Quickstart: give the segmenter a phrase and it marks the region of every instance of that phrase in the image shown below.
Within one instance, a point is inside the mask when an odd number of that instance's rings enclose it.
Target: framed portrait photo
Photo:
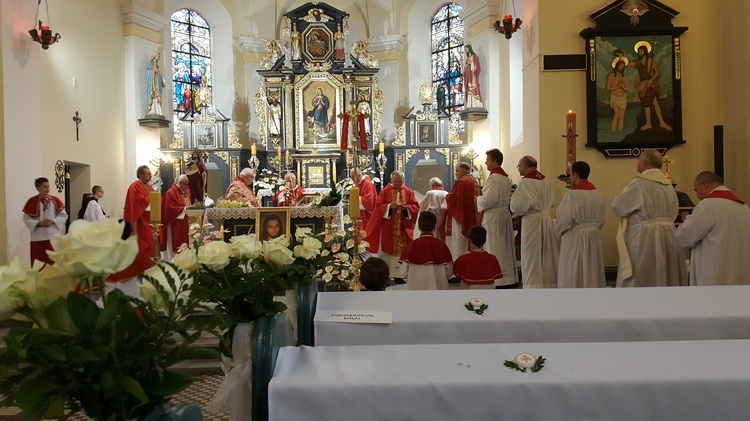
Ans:
[[[271,207],[267,208],[256,208],[256,235],[259,240],[264,241],[272,240],[282,235],[286,235],[288,245],[291,237],[290,209],[286,207]]]

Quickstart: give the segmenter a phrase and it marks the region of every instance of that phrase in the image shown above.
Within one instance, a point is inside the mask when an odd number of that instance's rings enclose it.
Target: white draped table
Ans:
[[[362,346],[358,347],[285,347],[280,350],[269,391],[270,420],[382,421],[411,420],[632,420],[746,420],[750,415],[750,340],[729,341],[694,341],[599,343],[562,343]],[[544,356],[548,361],[539,373],[522,373],[503,367],[503,361],[523,352]]]
[[[469,343],[578,342],[612,342],[724,339],[750,339],[750,286],[718,286],[714,287],[686,287],[598,289],[475,290],[371,292],[339,292],[319,294],[314,327],[316,345],[456,344]],[[346,311],[379,311],[392,312],[392,324],[357,324],[324,322],[317,319],[333,310]],[[475,297],[481,298],[489,307],[482,316],[467,311],[463,304]]]

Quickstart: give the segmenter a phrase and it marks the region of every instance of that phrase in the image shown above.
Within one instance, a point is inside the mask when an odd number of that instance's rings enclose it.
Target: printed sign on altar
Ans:
[[[316,322],[356,323],[392,324],[392,312],[380,311],[360,311],[338,310],[318,310],[315,317]]]

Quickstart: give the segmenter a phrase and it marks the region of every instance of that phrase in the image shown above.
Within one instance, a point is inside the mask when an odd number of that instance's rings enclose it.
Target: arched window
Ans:
[[[171,15],[172,57],[172,70],[174,87],[173,108],[175,116],[181,116],[192,109],[197,112],[202,104],[210,105],[212,96],[211,45],[210,27],[200,14],[190,9],[180,9]]]
[[[458,119],[458,112],[463,108],[464,102],[462,63],[464,23],[460,16],[463,7],[456,3],[450,3],[441,7],[432,19],[431,28],[432,74],[432,81],[435,91],[439,108],[445,109]]]

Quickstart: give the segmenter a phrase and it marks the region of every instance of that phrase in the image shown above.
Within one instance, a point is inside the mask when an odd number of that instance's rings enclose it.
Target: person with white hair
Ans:
[[[420,202],[420,212],[429,212],[434,214],[439,223],[441,217],[443,204],[448,193],[447,191],[443,189],[443,182],[437,177],[432,177],[429,182],[430,189],[426,192],[424,197]],[[435,230],[434,236],[439,239],[442,239],[439,234],[439,230]]]
[[[284,176],[285,186],[283,187],[274,195],[272,200],[279,206],[295,206],[304,198],[304,189],[297,184],[297,179],[294,173],[289,172]]]
[[[162,201],[161,216],[161,220],[164,227],[160,241],[160,246],[163,260],[170,262],[182,244],[189,245],[189,219],[186,214],[186,210],[191,204],[191,197],[189,180],[187,174],[180,174],[173,185],[165,194]]]
[[[674,221],[678,214],[679,205],[677,195],[669,179],[659,170],[662,166],[662,157],[660,151],[653,149],[644,149],[637,161],[637,169],[639,173],[612,202],[612,208],[615,215],[621,218],[617,239],[619,258],[619,264],[616,287],[680,286],[688,284],[684,251],[675,238],[675,230]]]
[[[244,168],[236,178],[230,184],[225,195],[225,200],[236,201],[243,203],[249,203],[255,207],[261,207],[250,185],[253,183],[255,176],[255,172],[249,168]]]
[[[352,168],[350,172],[350,177],[353,184],[358,187],[360,191],[359,195],[360,205],[360,229],[365,230],[374,210],[378,194],[373,183],[367,175],[363,175],[362,171],[358,168]]]
[[[750,270],[750,261],[745,254],[750,248],[750,209],[746,203],[725,186],[721,177],[712,172],[704,171],[697,176],[694,182],[694,188],[700,201],[686,219],[675,231],[675,236],[680,246],[692,248],[690,263],[690,285],[750,285],[748,277]]]

